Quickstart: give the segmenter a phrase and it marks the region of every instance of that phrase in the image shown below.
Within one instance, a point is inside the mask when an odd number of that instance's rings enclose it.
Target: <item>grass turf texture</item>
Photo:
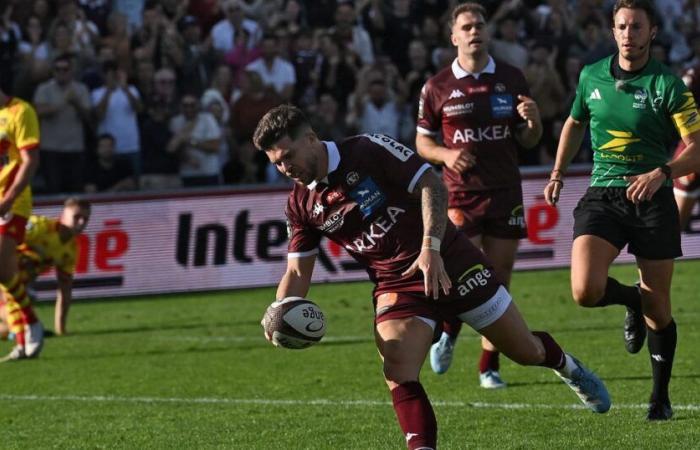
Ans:
[[[274,294],[273,288],[219,293],[159,296],[76,303],[71,311],[70,336],[48,339],[41,359],[0,365],[0,418],[3,449],[90,448],[405,449],[381,373],[381,367],[372,338],[371,286],[367,283],[314,285],[309,296],[323,308],[328,321],[328,333],[320,345],[299,352],[275,348],[264,340],[259,321]],[[421,379],[434,404],[439,426],[439,447],[446,449],[479,448],[695,448],[700,440],[700,315],[698,303],[700,261],[677,263],[672,296],[679,335],[671,394],[676,409],[673,422],[645,423],[643,406],[651,389],[649,356],[646,347],[637,356],[625,353],[622,338],[623,308],[587,309],[575,307],[570,299],[568,270],[515,273],[512,291],[531,328],[549,330],[564,347],[601,375],[610,390],[614,406],[606,416],[579,409],[577,397],[548,369],[519,367],[503,357],[500,371],[510,386],[504,390],[488,391],[478,388],[476,369],[479,347],[476,334],[465,327],[456,349],[455,361],[447,375],[434,375],[426,362]],[[623,282],[634,283],[637,274],[632,266],[615,266],[611,272]],[[38,313],[46,324],[52,323],[53,305],[39,304]],[[10,351],[10,343],[0,341],[0,352]]]

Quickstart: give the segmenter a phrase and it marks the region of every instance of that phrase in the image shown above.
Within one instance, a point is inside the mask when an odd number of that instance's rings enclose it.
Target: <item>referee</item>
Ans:
[[[681,256],[679,216],[672,189],[672,179],[700,170],[700,122],[695,102],[684,83],[665,66],[650,57],[650,44],[657,32],[657,17],[651,0],[617,0],[613,10],[613,33],[619,52],[583,68],[570,115],[562,130],[554,167],[543,195],[550,205],[556,204],[564,184],[563,177],[569,163],[579,148],[588,125],[594,150],[594,162],[590,186],[574,211],[574,236],[571,267],[571,287],[575,302],[584,307],[599,307],[617,304],[627,307],[624,329],[625,346],[629,353],[638,353],[647,334],[653,379],[653,385],[647,416],[647,420],[668,420],[673,414],[668,391],[677,339],[676,326],[671,314],[670,289],[675,257]],[[609,267],[625,245],[636,258],[640,279],[638,286],[625,286],[607,275]],[[671,161],[667,161],[668,150],[678,133],[687,147],[685,151]]]

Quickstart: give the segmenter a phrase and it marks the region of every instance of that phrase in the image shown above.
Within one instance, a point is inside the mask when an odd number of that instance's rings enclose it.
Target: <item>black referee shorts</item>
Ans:
[[[594,235],[606,240],[620,250],[627,244],[629,253],[645,259],[656,260],[671,259],[682,256],[679,215],[672,187],[663,187],[657,191],[651,200],[642,202],[636,205],[626,198],[626,188],[613,188],[589,187],[574,210],[574,238],[583,235]]]

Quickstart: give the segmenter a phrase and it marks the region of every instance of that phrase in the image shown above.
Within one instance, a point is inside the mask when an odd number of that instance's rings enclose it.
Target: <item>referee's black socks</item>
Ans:
[[[614,304],[626,306],[632,309],[637,313],[641,312],[641,295],[637,286],[627,286],[620,283],[614,278],[608,277],[604,295],[594,307],[602,307]]]
[[[677,340],[677,331],[675,322],[672,318],[671,322],[663,329],[655,331],[648,327],[648,346],[652,370],[653,380],[653,388],[651,396],[651,401],[669,402],[669,397],[668,388],[670,381]]]

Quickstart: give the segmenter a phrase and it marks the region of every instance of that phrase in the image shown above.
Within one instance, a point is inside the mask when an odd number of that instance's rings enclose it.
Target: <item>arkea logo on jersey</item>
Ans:
[[[641,141],[641,138],[635,138],[631,132],[620,131],[614,130],[606,130],[613,138],[600,147],[599,150],[607,150],[615,152],[622,152],[625,150],[626,146],[632,143]]]
[[[354,190],[350,192],[350,195],[358,205],[364,217],[371,215],[374,211],[385,203],[386,197],[370,176],[360,182]]]
[[[465,94],[461,91],[458,89],[454,89],[451,93],[448,99],[452,99],[456,98],[465,97]]]
[[[602,97],[598,88],[595,88],[591,93],[589,97],[589,99],[594,100],[602,100]]]
[[[375,143],[383,147],[391,153],[395,157],[403,162],[407,161],[414,153],[414,151],[386,135],[377,134],[365,135],[365,136]]]
[[[492,126],[488,126],[483,128],[472,129],[468,128],[463,130],[456,130],[452,138],[452,142],[455,144],[460,143],[481,142],[488,141],[496,141],[506,139],[511,137],[511,132],[508,125],[496,125]]]
[[[406,212],[403,208],[388,206],[385,213],[379,216],[371,223],[367,231],[363,231],[359,237],[353,240],[352,245],[346,245],[347,250],[361,253],[364,251],[373,249],[376,246],[377,240],[385,236],[393,227],[398,221],[400,215]]]

